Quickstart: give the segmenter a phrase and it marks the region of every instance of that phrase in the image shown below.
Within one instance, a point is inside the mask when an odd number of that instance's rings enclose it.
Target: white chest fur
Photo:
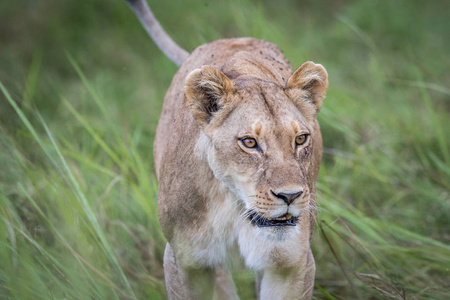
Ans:
[[[228,191],[225,198],[212,202],[204,222],[194,231],[188,230],[177,236],[175,246],[179,263],[186,267],[213,267],[219,265],[231,265],[243,259],[247,267],[258,270],[270,267],[288,267],[299,263],[300,255],[309,249],[309,244],[302,239],[299,226],[288,228],[259,228],[250,224],[249,220],[245,218],[243,206],[235,195]],[[275,233],[276,230],[284,230],[284,234]]]

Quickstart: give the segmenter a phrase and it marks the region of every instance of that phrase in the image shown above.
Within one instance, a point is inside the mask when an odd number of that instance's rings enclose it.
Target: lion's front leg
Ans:
[[[214,296],[213,300],[239,300],[234,282],[231,274],[228,270],[221,266],[217,266],[215,270],[216,275],[214,292]]]
[[[262,300],[277,299],[311,299],[312,297],[314,287],[315,265],[313,256],[310,250],[309,252],[303,256],[300,265],[286,268],[265,268],[261,283],[260,298]]]
[[[213,269],[204,268],[200,269],[184,268],[178,264],[172,248],[169,243],[167,243],[164,255],[164,264],[165,280],[168,297],[171,300],[183,300],[212,299],[214,290],[214,285],[215,275]]]

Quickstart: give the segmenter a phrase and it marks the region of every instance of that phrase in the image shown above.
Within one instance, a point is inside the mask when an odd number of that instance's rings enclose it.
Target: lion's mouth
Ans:
[[[250,211],[248,215],[249,219],[252,224],[256,224],[259,227],[285,226],[296,226],[296,222],[298,218],[291,215],[291,214],[287,213],[279,217],[275,218],[265,218],[260,215],[254,211]]]

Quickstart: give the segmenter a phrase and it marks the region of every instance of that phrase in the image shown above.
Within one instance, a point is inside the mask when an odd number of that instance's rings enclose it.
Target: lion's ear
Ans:
[[[328,85],[328,75],[325,69],[322,65],[318,64],[309,61],[302,64],[293,74],[290,78],[287,83],[287,88],[292,91],[295,97],[306,99],[312,102],[316,108],[316,112],[318,111],[321,105],[327,89]]]
[[[229,95],[233,92],[233,86],[229,78],[219,70],[211,66],[204,66],[200,69],[197,69],[191,72],[188,76],[185,83],[185,94],[195,119],[204,128],[210,123],[215,114],[225,106]]]

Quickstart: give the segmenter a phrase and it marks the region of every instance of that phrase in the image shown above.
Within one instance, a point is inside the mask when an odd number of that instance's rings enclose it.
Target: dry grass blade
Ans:
[[[382,293],[383,296],[392,299],[406,300],[406,294],[404,289],[400,290],[383,278],[378,275],[374,274],[370,274],[358,273],[357,275],[362,281],[371,286],[377,290]]]

